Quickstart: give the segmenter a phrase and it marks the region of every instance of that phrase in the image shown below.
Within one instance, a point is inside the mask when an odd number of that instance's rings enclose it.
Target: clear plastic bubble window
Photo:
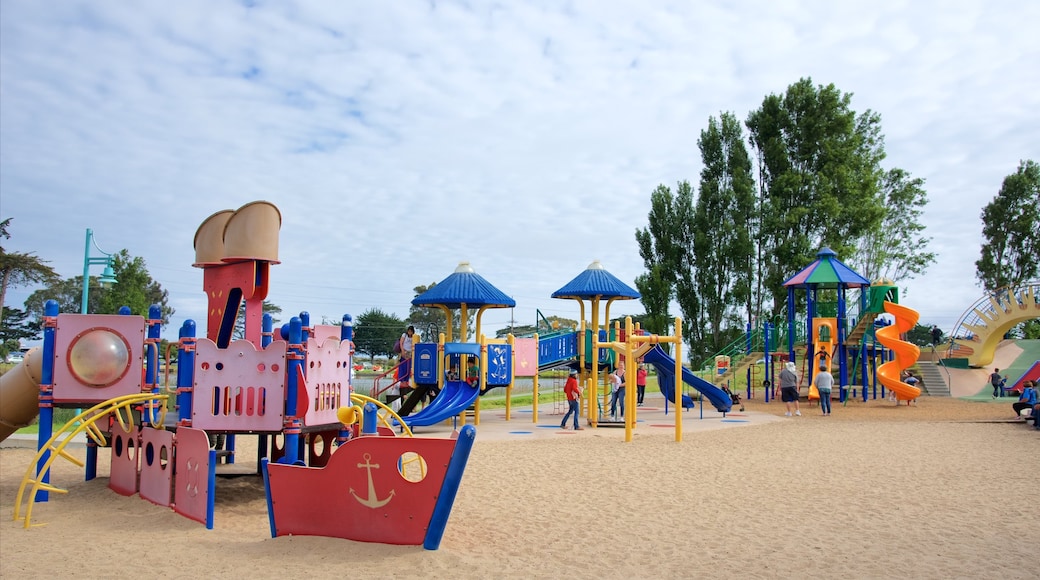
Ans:
[[[67,360],[69,369],[73,376],[82,383],[92,387],[101,388],[109,386],[117,382],[124,377],[130,367],[130,348],[124,337],[118,333],[108,328],[94,328],[81,333],[74,339],[69,347]]]

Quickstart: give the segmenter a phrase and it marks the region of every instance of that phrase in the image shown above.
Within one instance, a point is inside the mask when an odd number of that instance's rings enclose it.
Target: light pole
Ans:
[[[86,237],[82,284],[83,284],[81,307],[81,314],[87,314],[88,310],[89,268],[92,265],[106,265],[102,275],[99,279],[99,283],[103,286],[117,282],[112,265],[112,255],[105,252],[99,248],[93,238],[92,229],[86,228]],[[105,257],[91,257],[91,245]]]

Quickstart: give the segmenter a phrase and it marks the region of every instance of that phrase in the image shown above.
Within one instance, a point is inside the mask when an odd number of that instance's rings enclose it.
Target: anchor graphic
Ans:
[[[388,496],[384,499],[379,499],[376,492],[372,476],[372,468],[380,468],[379,464],[371,464],[371,453],[364,453],[363,457],[366,463],[357,463],[357,468],[366,468],[368,476],[368,498],[366,499],[359,497],[353,488],[349,488],[349,492],[358,502],[367,507],[375,509],[385,505],[395,496],[395,490],[391,489]]]

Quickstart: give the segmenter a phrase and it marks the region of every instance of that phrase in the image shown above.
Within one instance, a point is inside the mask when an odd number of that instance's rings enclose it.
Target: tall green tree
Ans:
[[[697,323],[701,318],[701,305],[695,281],[696,265],[693,258],[693,239],[694,191],[688,180],[677,183],[675,194],[666,186],[660,185],[651,193],[651,209],[648,215],[648,226],[636,231],[636,238],[640,253],[650,277],[637,280],[637,289],[650,291],[652,295],[641,297],[649,318],[659,322],[668,316],[666,309],[662,310],[660,305],[667,304],[672,296],[679,305],[683,326],[684,340],[690,347],[687,352],[692,358],[699,349],[693,346],[703,344],[704,336],[703,328]]]
[[[103,313],[117,313],[122,306],[130,307],[131,314],[147,316],[150,306],[159,305],[161,313],[162,325],[167,325],[174,310],[168,303],[168,292],[149,275],[144,258],[132,256],[124,249],[113,255],[113,268],[117,282],[109,287],[100,289],[99,310]]]
[[[923,187],[924,181],[919,178],[913,178],[904,170],[895,168],[886,171],[881,181],[881,194],[884,200],[884,216],[879,227],[866,233],[860,238],[857,250],[846,263],[869,280],[875,280],[883,278],[898,282],[923,274],[929,265],[935,263],[935,253],[927,251],[932,238],[924,236],[925,227],[919,221],[928,202],[927,194]]]
[[[166,325],[174,311],[168,304],[168,292],[152,279],[145,266],[145,261],[138,257],[131,257],[125,249],[113,255],[113,270],[118,282],[108,287],[102,286],[96,276],[89,276],[87,313],[96,314],[116,314],[123,305],[129,307],[132,314],[146,316],[151,305],[158,304],[162,315],[162,325]],[[56,300],[59,305],[59,313],[80,313],[82,301],[82,276],[54,280],[45,288],[32,293],[25,302],[26,310],[38,319],[43,319],[44,305],[47,300]]]
[[[35,324],[30,320],[28,312],[21,310],[4,307],[2,311],[2,324],[0,324],[0,341],[6,341],[11,340],[19,342],[23,340],[36,340],[42,338],[42,328],[40,324]]]
[[[393,355],[393,346],[406,327],[406,322],[393,315],[386,313],[377,308],[366,310],[354,322],[354,339],[355,349],[359,352],[367,354],[371,357],[382,356],[389,357]]]
[[[981,257],[976,263],[976,276],[986,290],[991,292],[1003,287],[1019,284],[1040,277],[1040,237],[1037,233],[1040,222],[1040,167],[1034,160],[1021,161],[1016,173],[1007,176],[995,198],[983,208],[981,214],[984,242],[981,249]]]
[[[655,320],[660,320],[669,315],[665,307],[673,296],[678,303],[684,319],[684,326],[690,326],[690,320],[696,320],[698,307],[693,280],[694,263],[692,257],[693,234],[691,230],[693,211],[693,189],[687,180],[677,183],[675,194],[666,185],[659,185],[651,194],[651,209],[648,215],[648,226],[636,231],[636,238],[640,253],[650,277],[636,283],[642,295],[644,289],[650,292],[641,299],[648,316]]]
[[[740,123],[732,113],[723,113],[719,119],[709,118],[708,128],[701,132],[698,142],[703,164],[692,229],[696,287],[702,307],[703,320],[698,322],[705,327],[708,351],[716,352],[731,339],[723,331],[723,327],[740,327],[741,318],[746,320],[751,314],[752,269],[754,253],[753,234],[756,200],[752,164],[744,141]]]
[[[21,348],[23,340],[32,340],[42,338],[41,325],[29,319],[27,311],[3,307],[0,319],[0,362],[4,361],[9,353],[17,351]]]
[[[25,310],[38,320],[42,320],[44,313],[44,305],[47,300],[56,300],[60,313],[79,313],[81,308],[82,288],[82,280],[79,276],[74,278],[60,279],[51,282],[44,288],[33,292],[25,301]],[[90,281],[91,290],[88,296],[88,312],[99,312],[100,295],[103,290],[95,277],[91,276]]]
[[[56,272],[42,260],[33,253],[8,252],[0,245],[0,309],[5,303],[6,292],[9,287],[21,287],[36,284],[52,282],[59,278]],[[10,239],[9,229],[12,218],[8,218],[0,222],[0,239]]]
[[[781,311],[785,300],[782,282],[813,260],[820,247],[829,246],[841,256],[849,256],[862,236],[877,229],[885,214],[879,184],[882,173],[880,162],[884,157],[883,140],[880,133],[880,118],[869,110],[859,115],[851,109],[851,94],[843,93],[832,85],[814,86],[810,78],[804,78],[789,87],[783,95],[767,95],[759,109],[750,113],[746,121],[752,145],[757,153],[762,225],[760,239],[763,259],[759,260],[765,293],[773,297],[772,315]]]
[[[653,264],[648,272],[640,275],[635,279],[635,285],[640,294],[646,313],[640,320],[642,328],[653,334],[670,334],[672,321],[668,312],[673,290],[665,275],[662,264]]]

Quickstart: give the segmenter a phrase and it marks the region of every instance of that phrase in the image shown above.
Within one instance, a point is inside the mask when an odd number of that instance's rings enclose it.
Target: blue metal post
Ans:
[[[303,349],[300,341],[303,335],[301,318],[293,317],[289,324],[289,354],[286,372],[286,379],[285,424],[283,428],[285,456],[279,462],[289,464],[296,464],[299,459],[300,436],[301,426],[297,406],[298,386],[297,372],[303,368]]]
[[[428,526],[423,545],[426,550],[438,550],[463,473],[475,439],[476,429],[471,425],[465,425],[461,430],[451,457],[440,493]]]
[[[262,317],[261,348],[267,348],[271,343],[273,339],[273,317],[268,313],[264,313]]]
[[[353,329],[352,316],[349,314],[344,314],[342,318],[341,327],[341,340],[353,341]]]
[[[377,413],[378,409],[374,403],[368,402],[363,408],[362,434],[367,435],[378,435],[378,427],[377,423],[378,419]]]
[[[182,325],[179,332],[177,381],[177,391],[178,423],[184,425],[190,425],[192,416],[193,394],[193,374],[195,354],[195,335],[196,329],[194,321],[186,320]]]
[[[313,332],[310,323],[310,314],[306,311],[300,312],[301,330],[301,338],[300,340],[301,352],[304,358],[301,364],[303,372],[305,378],[307,373],[308,340]],[[297,457],[301,459],[306,456],[306,436],[301,435],[298,439],[298,446]],[[305,412],[306,410],[296,409],[293,415],[298,415]],[[302,385],[297,385],[297,391],[305,387]],[[302,427],[302,420],[299,421]]]
[[[789,361],[793,362],[796,360],[795,353],[795,309],[794,286],[788,288],[788,306],[787,310],[788,334],[788,339]]]
[[[849,385],[847,363],[847,349],[845,341],[846,302],[845,297],[846,289],[843,284],[839,284],[838,296],[837,331],[839,366],[839,382],[840,402],[844,402],[848,395],[847,390]]]
[[[765,380],[768,380],[770,385],[772,385],[771,371],[772,371],[771,360],[771,337],[772,325],[768,320],[764,324],[764,339],[763,343],[764,353],[764,361],[763,376]],[[748,396],[749,400],[752,396],[752,391],[751,386],[749,383]],[[766,390],[768,391],[770,387],[766,386]]]
[[[343,395],[342,405],[350,406],[352,404],[351,395],[353,392],[352,380],[353,374],[353,348],[351,345],[350,352],[350,357],[348,358],[347,381],[348,386],[346,391]],[[340,329],[340,338],[341,342],[345,342],[352,343],[353,337],[353,330],[352,317],[348,314],[344,314],[342,318]],[[352,431],[345,426],[341,426],[337,438],[339,443],[341,444],[349,439]]]
[[[159,359],[161,323],[161,309],[159,305],[150,305],[147,323],[147,340],[145,344],[146,362],[146,385],[152,385],[151,392],[157,395],[161,393],[159,383]],[[151,407],[151,413],[147,416],[142,412],[142,424],[154,425],[158,420],[160,412],[154,403]]]
[[[53,393],[54,361],[56,326],[56,318],[58,314],[58,302],[49,299],[45,304],[43,355],[40,389],[40,407],[38,425],[38,450],[42,449],[53,435]],[[37,464],[37,479],[43,483],[49,483],[49,470],[40,475],[50,456],[49,450],[42,454]],[[48,502],[49,492],[41,490],[37,492],[35,498],[35,502]]]

